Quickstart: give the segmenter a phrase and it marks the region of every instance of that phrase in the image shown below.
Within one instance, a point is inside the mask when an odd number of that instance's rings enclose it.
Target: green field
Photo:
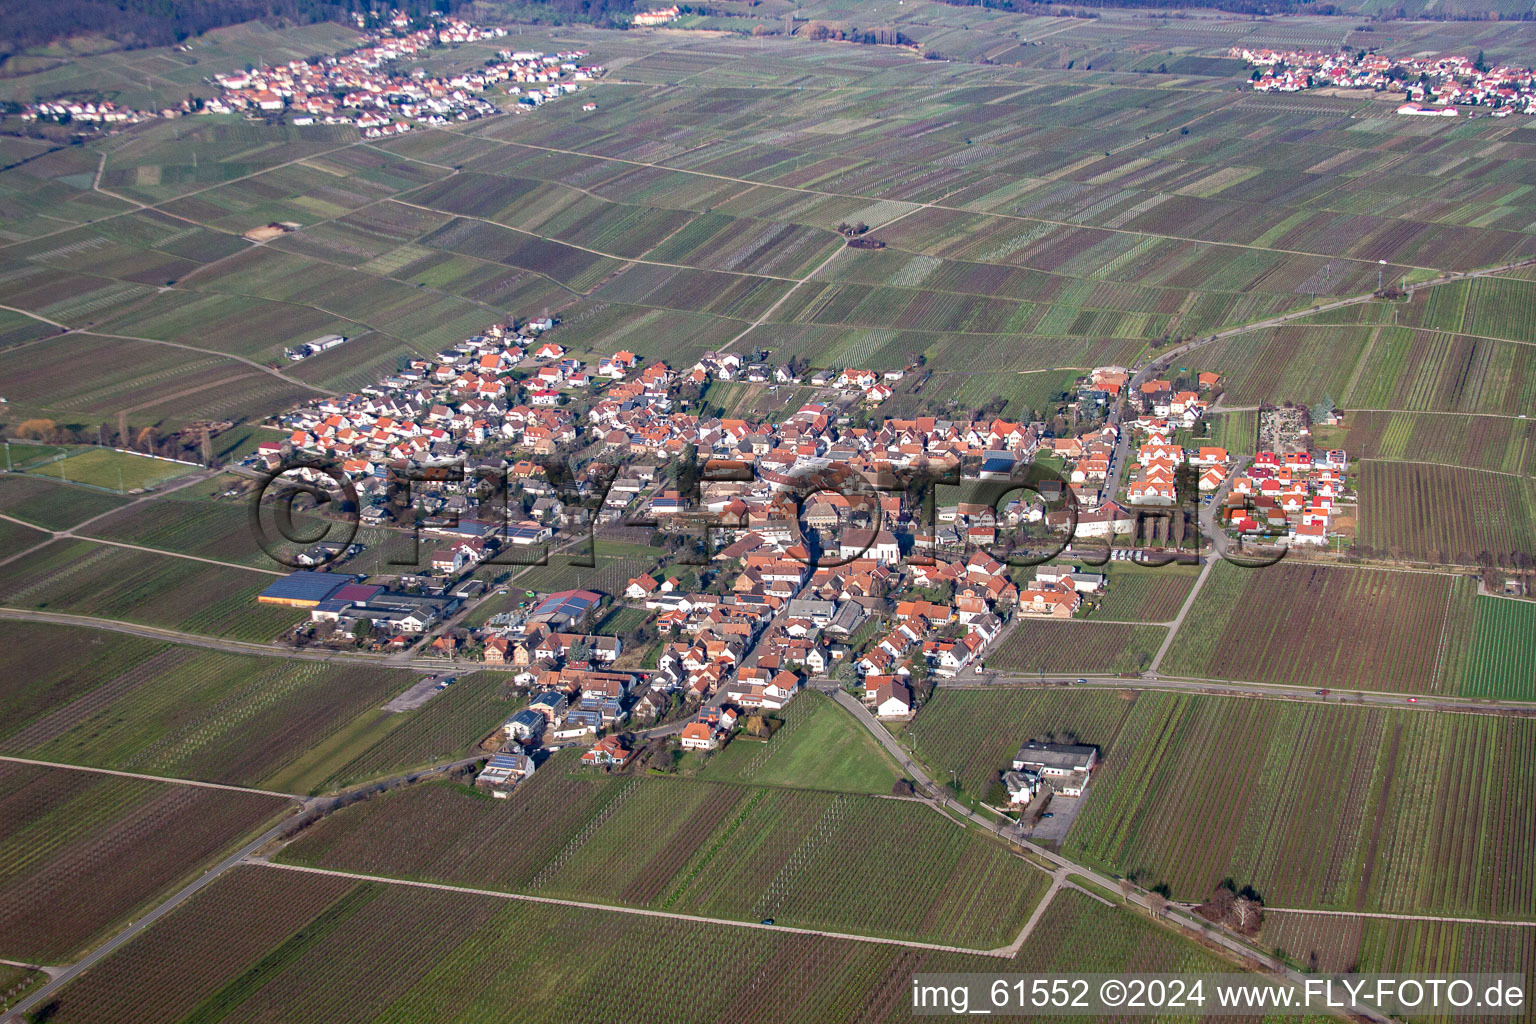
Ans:
[[[245,500],[208,501],[200,493],[214,488],[199,485],[99,520],[83,531],[85,535],[271,571],[287,571],[290,564],[277,562],[267,553],[251,525],[251,508]],[[331,525],[317,517],[294,514],[294,529],[299,536],[341,538],[348,532],[342,524]],[[262,515],[268,543],[274,552],[287,558],[309,546],[285,541],[273,526],[269,512]],[[356,536],[357,542],[364,542],[361,529]]]
[[[1009,769],[1013,756],[1024,742],[1060,734],[1076,737],[1077,742],[1098,746],[1105,754],[1112,749],[1123,720],[1139,698],[1133,693],[1092,689],[999,687],[974,690],[941,688],[900,733],[903,742],[938,776],[953,775],[964,792],[983,798],[1000,772]]]
[[[0,752],[42,760],[260,787],[269,778],[393,696],[416,678],[413,673],[370,666],[329,665],[180,647],[84,629],[5,623],[0,633],[26,651],[58,643],[75,652],[71,671],[56,663],[40,673],[18,671],[8,676],[2,704],[9,709],[0,740]],[[40,660],[35,652],[26,659],[30,667]]]
[[[753,740],[740,733],[728,746],[712,755],[701,777],[716,780],[873,794],[889,794],[898,777],[895,766],[868,730],[832,700],[814,691],[806,691],[791,701],[782,714],[785,722],[768,741]]]
[[[424,785],[390,793],[335,814],[307,831],[283,853],[283,861],[743,920],[773,917],[780,923],[989,948],[1008,943],[1049,880],[998,844],[957,826],[921,804],[853,794],[688,780],[570,772],[575,759],[563,755],[540,769],[505,802],[476,798],[449,784]]]
[[[993,648],[985,654],[988,668],[1025,674],[1076,673],[1136,673],[1147,667],[1167,632],[1162,626],[1079,621],[1055,621],[1019,616]]]
[[[115,619],[239,639],[265,641],[274,638],[301,619],[296,609],[256,604],[255,596],[276,578],[272,575],[80,540],[57,540],[11,564],[0,588],[0,602],[10,606]]]
[[[11,965],[0,965],[0,1012],[13,1006],[39,985],[47,981],[48,976],[42,972]]]
[[[1536,932],[1529,928],[1506,925],[1432,921],[1394,921],[1334,915],[1304,915],[1267,913],[1260,939],[1266,948],[1281,948],[1293,962],[1326,972],[1345,971],[1396,973],[1441,971],[1454,972],[1504,971],[1529,974],[1536,961]],[[1464,1019],[1494,1020],[1490,1017],[1459,1015]]]
[[[1191,591],[1199,571],[1199,567],[1174,564],[1154,568],[1126,562],[1113,562],[1104,570],[1109,577],[1107,591],[1088,617],[1093,620],[1163,622],[1173,619]]]
[[[1484,596],[1475,600],[1471,641],[1462,674],[1461,693],[1466,696],[1510,700],[1536,700],[1536,602],[1511,600]]]
[[[1146,921],[1070,890],[1059,892],[1017,957],[1003,959],[785,932],[500,900],[494,897],[352,881],[247,865],[236,869],[59,994],[47,1007],[48,1019],[59,1024],[168,1024],[197,1014],[212,1019],[272,1013],[309,1019],[394,1021],[455,1020],[702,1022],[809,1024],[831,1020],[877,1022],[927,1019],[910,1015],[912,973],[1077,970],[1135,972],[1223,970],[1224,962]],[[697,967],[706,952],[733,964],[733,985],[723,986]],[[649,965],[649,982],[617,982],[638,959]],[[792,966],[794,998],[771,997]]]
[[[464,676],[415,711],[371,714],[347,739],[367,741],[368,745],[334,768],[325,788],[338,788],[394,771],[469,756],[477,743],[518,710],[521,704],[511,699],[506,691],[509,675],[498,672],[482,672]]]
[[[29,475],[0,474],[0,512],[42,528],[51,530],[66,529],[95,516],[104,514],[126,503],[127,499],[91,489],[70,486]]]
[[[0,763],[0,907],[0,956],[43,964],[66,961],[191,874],[228,846],[293,805],[282,797],[226,792],[56,768]],[[123,857],[123,849],[143,845],[146,835],[153,836],[154,855]],[[89,898],[62,898],[65,891],[89,894]]]
[[[88,485],[125,493],[151,488],[195,471],[196,466],[103,448],[73,449],[68,458],[32,468],[28,472],[41,476],[55,477],[62,481]]]

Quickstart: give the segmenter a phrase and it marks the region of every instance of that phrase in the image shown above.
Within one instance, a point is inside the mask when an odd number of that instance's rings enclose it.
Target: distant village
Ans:
[[[1263,410],[1256,457],[1238,456],[1197,439],[1222,379],[1209,371],[1142,381],[1126,367],[1095,367],[1069,396],[1077,431],[1055,437],[1045,423],[1003,419],[868,418],[907,371],[817,369],[712,350],[684,369],[622,350],[593,359],[575,356],[561,344],[558,320],[542,317],[497,323],[430,358],[408,359],[394,374],[359,392],[315,401],[279,418],[282,436],[261,443],[249,464],[276,471],[304,456],[336,464],[356,489],[362,523],[388,530],[415,526],[425,542],[421,562],[393,583],[332,571],[302,571],[274,583],[261,600],[308,608],[316,640],[399,650],[422,644],[426,654],[507,667],[535,699],[506,722],[502,758],[522,758],[542,745],[584,742],[593,763],[621,765],[631,752],[616,739],[624,728],[688,716],[680,748],[707,753],[729,739],[740,716],[778,712],[811,681],[854,685],[877,717],[903,718],[915,712],[936,680],[984,672],[988,652],[1018,620],[1088,615],[1114,586],[1114,569],[1094,572],[1074,546],[1026,568],[1008,565],[1009,552],[1099,539],[1197,556],[1197,524],[1169,530],[1161,510],[1209,507],[1227,534],[1325,546],[1335,505],[1344,495],[1344,452],[1313,452],[1305,408]],[[518,595],[518,568],[604,530],[637,531],[655,552],[652,571],[597,587]],[[1036,488],[969,502],[965,484],[938,493],[929,514],[911,493],[872,486],[909,471],[955,472],[973,484],[996,480],[999,492],[1037,461],[1053,470]],[[703,398],[713,384],[735,380],[791,389],[809,399],[780,421],[715,416]],[[391,504],[391,472],[415,466],[409,508]],[[481,599],[501,602],[481,626],[460,625],[459,610]],[[532,760],[502,760],[493,773],[531,771]],[[487,490],[474,479],[483,470],[504,483]],[[316,566],[344,551],[307,552]],[[1114,557],[1140,557],[1137,547],[1115,547]],[[598,624],[618,617],[627,625],[604,632]]]
[[[379,28],[369,31],[363,46],[345,53],[216,75],[209,81],[221,90],[217,96],[203,100],[190,98],[157,111],[138,111],[106,101],[49,100],[25,106],[23,120],[73,121],[117,125],[195,114],[283,115],[293,125],[355,125],[367,139],[402,134],[417,126],[435,126],[468,121],[503,111],[487,94],[503,93],[518,109],[528,109],[573,92],[602,75],[603,68],[583,63],[586,51],[552,53],[504,50],[478,68],[436,77],[407,63],[437,47],[506,37],[505,28],[482,28],[452,17],[438,17],[423,25],[397,11]]]
[[[1396,112],[1405,115],[1456,116],[1458,106],[1487,108],[1492,116],[1536,112],[1536,75],[1529,69],[1490,65],[1458,55],[1429,58],[1396,58],[1362,50],[1344,49],[1336,52],[1282,51],[1233,47],[1228,53],[1256,68],[1250,84],[1254,90],[1264,92],[1293,92],[1316,88],[1367,89],[1378,91],[1403,92],[1406,101]]]

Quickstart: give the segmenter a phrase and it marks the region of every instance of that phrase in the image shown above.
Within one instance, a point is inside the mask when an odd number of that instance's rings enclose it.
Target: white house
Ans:
[[[895,680],[882,684],[876,691],[873,707],[876,716],[884,718],[904,717],[911,713],[912,702],[911,691],[904,683]]]

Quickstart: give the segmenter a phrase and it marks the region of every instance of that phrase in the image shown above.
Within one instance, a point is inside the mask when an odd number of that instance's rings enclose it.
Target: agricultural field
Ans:
[[[1176,564],[1153,568],[1130,563],[1111,563],[1105,570],[1109,577],[1107,591],[1088,617],[1092,620],[1147,622],[1166,622],[1173,619],[1189,594],[1199,573],[1199,567]]]
[[[96,516],[105,514],[126,504],[127,499],[114,495],[53,482],[30,474],[0,474],[0,513],[25,521],[43,529],[54,530],[67,529]]]
[[[1423,462],[1505,473],[1531,475],[1536,469],[1536,422],[1498,417],[1404,413],[1353,412],[1348,415],[1346,427],[1327,434],[1331,446],[1346,448],[1352,461],[1370,460]],[[1325,435],[1318,433],[1319,444]]]
[[[64,961],[229,846],[293,804],[282,797],[221,791],[72,770],[0,762],[0,851],[0,955],[44,964]]]
[[[1358,546],[1393,559],[1409,559],[1439,563],[1527,565],[1536,549],[1536,483],[1529,477],[1426,464],[1365,461],[1356,464],[1356,487],[1359,498]]]
[[[0,549],[13,554],[38,545],[50,539],[51,535],[39,529],[6,519],[0,519]]]
[[[1231,47],[1457,53],[1528,66],[1536,35],[1515,0],[1408,0],[1409,15],[1500,14],[1495,21],[1405,21],[1380,0],[1355,0],[1347,16],[1034,12],[913,0],[870,12],[845,0],[721,2],[660,31],[516,25],[516,35],[411,55],[429,73],[479,67],[504,47],[584,51],[610,71],[577,99],[365,141],[351,125],[293,124],[293,115],[161,118],[111,131],[33,123],[0,138],[0,411],[6,433],[87,439],[122,417],[137,433],[218,421],[217,459],[232,463],[281,431],[296,404],[368,387],[507,318],[556,317],[555,342],[587,361],[623,348],[682,370],[721,347],[766,363],[908,371],[887,403],[834,409],[851,431],[882,417],[1046,419],[1090,366],[1137,366],[1195,340],[1169,371],[1221,373],[1224,408],[1179,439],[1251,453],[1259,403],[1338,403],[1349,419],[1315,438],[1350,453],[1354,552],[1393,569],[1291,561],[1257,571],[1216,564],[1175,637],[1167,630],[1194,588],[1194,569],[1111,564],[1109,593],[1078,621],[1016,619],[984,663],[1015,685],[939,689],[896,734],[935,777],[983,799],[1024,740],[1095,743],[1106,758],[1062,851],[1083,863],[1199,900],[1224,878],[1258,888],[1272,912],[1266,940],[1308,967],[1533,969],[1531,929],[1449,922],[1300,919],[1284,907],[1536,922],[1536,719],[1485,706],[1445,715],[1403,697],[1536,701],[1536,604],[1479,595],[1477,578],[1402,564],[1526,567],[1536,541],[1536,267],[1536,154],[1525,117],[1399,118],[1400,92],[1255,93]],[[51,1024],[177,1021],[888,1021],[904,1019],[915,970],[1199,970],[1218,962],[1151,921],[1072,890],[1058,890],[1020,954],[994,957],[1019,935],[1051,879],[991,835],[891,793],[901,770],[867,731],[825,696],[805,693],[773,737],[624,773],[580,769],[575,751],[558,752],[504,800],[447,778],[398,787],[319,818],[266,862],[238,865],[37,1008]],[[0,763],[0,961],[68,962],[274,820],[291,800],[146,777],[315,794],[473,755],[522,704],[505,671],[468,672],[412,711],[383,708],[419,676],[408,661],[262,657],[103,630],[0,621],[0,754],[81,768]],[[253,601],[284,570],[256,548],[243,503],[213,500],[235,474],[175,489],[196,468],[93,447],[12,444],[0,487],[1,607],[84,616],[267,645],[306,614]],[[250,24],[133,50],[76,40],[5,56],[0,101],[64,94],[147,108],[211,93],[214,73],[331,52],[359,38],[349,27]],[[616,598],[628,579],[674,557],[638,527],[597,542],[593,568],[570,546],[539,565],[477,569],[495,593],[465,617],[471,630],[543,592],[586,587]],[[1170,677],[1383,693],[1396,707],[1023,683],[1156,671]],[[782,421],[818,389],[717,381],[672,412]],[[402,533],[379,529],[346,572],[383,577]],[[821,42],[819,28],[857,25],[904,45]],[[648,617],[619,601],[596,628],[624,636]],[[332,332],[347,343],[297,363],[282,350]],[[0,1009],[30,979],[0,964]],[[558,454],[577,466],[598,450],[590,433]],[[885,943],[779,931],[764,922],[889,940]],[[277,220],[292,229],[258,244],[243,233]],[[1401,302],[1368,297],[1394,282],[1417,288]]]
[[[1268,402],[1277,405],[1289,401],[1310,406],[1329,396],[1347,407],[1344,397],[1358,362],[1371,347],[1373,329],[1350,326],[1286,326],[1259,330],[1207,346],[1189,357],[1198,360],[1199,370],[1221,373],[1225,405],[1250,406]],[[1247,451],[1254,441],[1250,435],[1246,444],[1232,445],[1231,451]]]
[[[1145,884],[1168,883],[1177,899],[1202,899],[1225,877],[1256,887],[1267,906],[1435,914],[1461,914],[1528,921],[1536,917],[1525,847],[1536,824],[1524,795],[1536,765],[1530,750],[1536,721],[1487,716],[1429,715],[1417,711],[1150,693],[1139,696],[1094,782],[1095,792],[1066,838],[1065,855],[1136,876]]]
[[[196,486],[98,520],[81,532],[87,536],[272,571],[288,571],[289,565],[277,563],[263,548],[251,526],[251,509],[247,501],[209,501],[202,493],[212,488]],[[297,513],[292,516],[296,533],[306,537],[322,535],[326,521]],[[306,546],[288,542],[274,532],[269,516],[263,521],[274,550],[281,554],[295,553]],[[344,535],[343,526],[330,527],[336,537]],[[357,541],[362,543],[362,530],[358,531]]]
[[[954,771],[956,780],[964,792],[982,796],[1026,740],[1068,734],[1107,753],[1137,697],[1136,692],[1093,689],[988,687],[984,689],[939,689],[911,722],[901,727],[899,735],[918,759],[942,776]]]
[[[916,972],[1073,969],[1109,971],[1220,970],[1219,960],[1143,920],[1068,889],[1057,894],[1031,938],[1011,960],[712,923],[698,923],[328,877],[257,865],[237,868],[59,994],[45,1012],[57,1024],[168,1024],[199,1013],[213,1019],[261,1015],[270,1010],[341,1022],[471,1019],[592,1022],[606,1020],[808,1024],[837,1018],[860,1024],[910,1020],[910,976]],[[612,981],[643,960],[658,991],[642,1001]],[[738,966],[730,986],[696,967],[702,949]],[[792,968],[797,989],[792,1000],[770,996]]]
[[[64,422],[93,426],[132,409],[131,424],[179,424],[202,419],[263,417],[317,393],[293,380],[214,353],[189,355],[184,348],[77,332],[49,342],[46,347],[0,351],[0,376],[5,378],[14,416],[38,415]],[[297,340],[304,341],[316,336],[313,332]],[[115,471],[109,483],[116,489]],[[20,301],[8,296],[3,302]]]
[[[486,671],[464,676],[417,710],[397,713],[381,713],[373,716],[358,735],[373,742],[336,767],[325,788],[338,788],[394,771],[470,756],[476,743],[488,735],[522,706],[511,698],[506,689],[510,676],[504,672]]]
[[[1511,700],[1536,700],[1536,602],[1481,596],[1476,598],[1472,611],[1473,623],[1469,650],[1466,655],[1461,678],[1461,694],[1465,696]]]
[[[334,665],[209,651],[69,628],[7,624],[4,632],[33,643],[51,639],[81,646],[92,655],[73,677],[49,673],[36,680],[17,672],[6,685],[6,702],[17,714],[7,717],[0,752],[42,760],[184,778],[261,787],[269,777],[415,681],[414,673],[365,665]],[[116,663],[109,652],[144,651],[142,655]],[[99,652],[92,644],[102,638]]]
[[[1259,938],[1265,948],[1280,948],[1293,962],[1326,972],[1432,973],[1437,972],[1509,972],[1529,975],[1536,962],[1536,929],[1506,925],[1453,922],[1381,920],[1339,915],[1306,915],[1269,912]],[[1466,1014],[1457,1019],[1493,1021],[1495,1017]]]
[[[1532,369],[1532,346],[1482,337],[1406,328],[1382,327],[1374,330],[1347,389],[1331,393],[1344,409],[1446,412],[1515,416],[1532,408],[1536,398],[1536,369]],[[1295,400],[1316,400],[1309,395],[1297,395]]]
[[[62,626],[6,621],[0,621],[0,675],[5,681],[0,690],[0,736],[8,737],[27,723],[89,692],[130,665],[146,661],[169,646],[160,642],[118,633]]]
[[[1253,453],[1257,445],[1258,415],[1256,411],[1207,414],[1207,419],[1211,426],[1209,444],[1227,449],[1229,453],[1237,455]]]
[[[0,964],[0,1012],[10,1009],[36,987],[47,981],[47,975],[42,972],[8,964]]]
[[[389,793],[333,815],[307,830],[281,854],[285,862],[644,907],[700,916],[754,921],[769,916],[784,924],[992,948],[1010,941],[1048,882],[1043,872],[917,803],[843,793],[573,771],[574,758],[560,757],[542,768],[505,803],[447,784],[432,784]],[[946,879],[933,886],[919,880]]]
[[[890,793],[899,773],[875,738],[846,711],[822,694],[808,690],[792,700],[782,713],[784,722],[767,741],[754,740],[740,733],[728,746],[712,754],[700,777],[720,781],[735,781],[800,788],[833,790],[881,795]]]
[[[11,564],[0,588],[0,603],[11,606],[121,620],[237,639],[265,641],[273,639],[300,620],[295,609],[256,604],[256,595],[276,577],[266,573],[219,566],[171,556],[77,540],[57,540]]]
[[[1158,670],[1164,675],[1238,680],[1343,689],[1417,693],[1454,693],[1459,683],[1444,663],[1445,653],[1463,647],[1468,639],[1455,607],[1468,598],[1447,574],[1329,566],[1283,561],[1267,568],[1245,569],[1224,561],[1217,563]]]
[[[1071,673],[1115,674],[1139,672],[1148,665],[1165,636],[1165,627],[1151,625],[1132,625],[1114,622],[1054,621],[1020,616],[986,655],[986,663],[991,669],[1026,674]]]

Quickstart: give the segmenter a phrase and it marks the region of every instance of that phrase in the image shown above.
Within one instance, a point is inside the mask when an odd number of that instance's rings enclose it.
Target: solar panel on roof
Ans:
[[[313,571],[296,571],[273,582],[262,592],[261,596],[279,600],[322,601],[338,589],[352,581],[349,576]]]

